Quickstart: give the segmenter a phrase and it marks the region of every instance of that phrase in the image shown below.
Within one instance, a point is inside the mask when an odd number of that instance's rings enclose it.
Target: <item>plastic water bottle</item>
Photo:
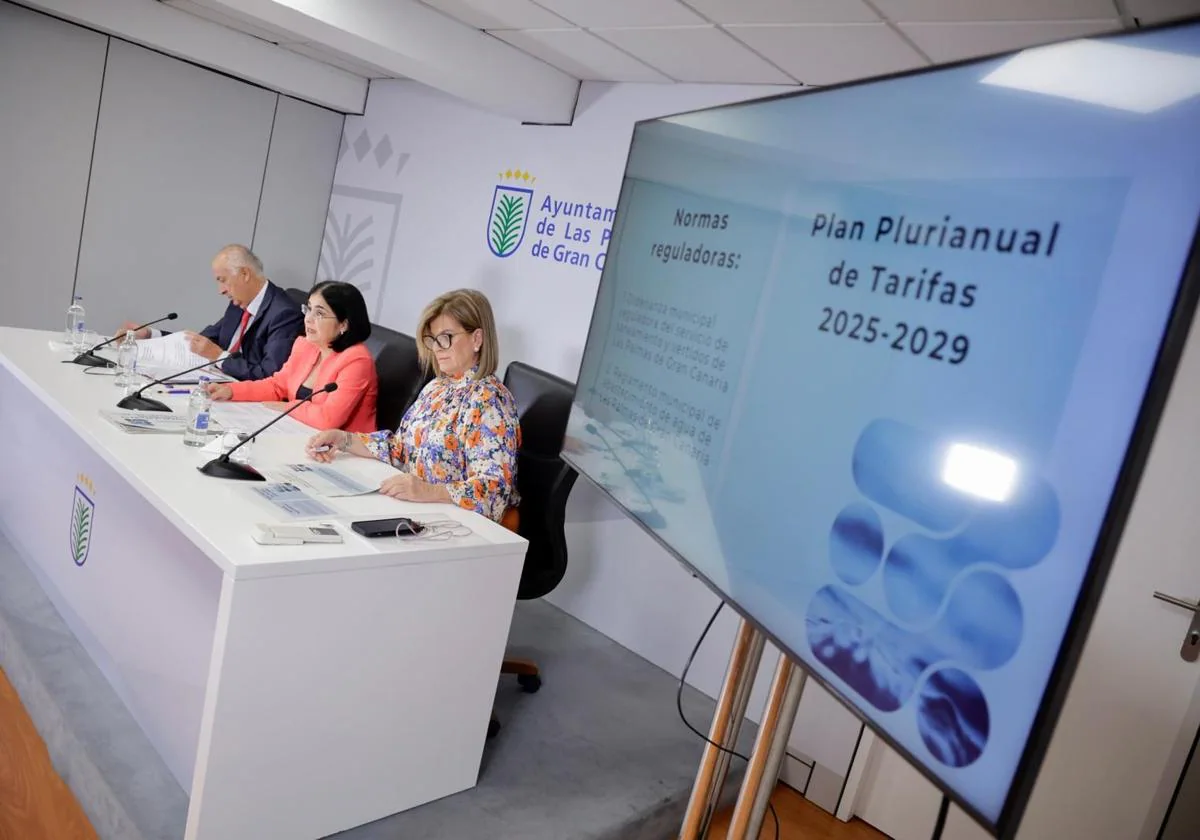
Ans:
[[[207,392],[207,386],[211,380],[206,376],[200,376],[198,385],[192,390],[188,404],[188,420],[184,435],[184,444],[191,446],[205,446],[208,441],[211,409],[212,401]]]
[[[135,384],[136,378],[137,342],[133,332],[127,332],[118,346],[117,361],[117,372],[115,383],[117,387],[126,388]]]
[[[85,336],[86,332],[85,311],[82,302],[82,296],[77,295],[68,309],[64,340],[68,347],[81,351],[85,349]]]

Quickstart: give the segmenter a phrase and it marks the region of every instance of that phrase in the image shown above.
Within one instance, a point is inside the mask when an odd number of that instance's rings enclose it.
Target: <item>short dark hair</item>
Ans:
[[[342,352],[350,347],[365,341],[371,334],[371,324],[365,300],[358,288],[351,284],[338,281],[324,281],[318,283],[310,290],[309,295],[319,292],[337,320],[347,322],[346,332],[337,336],[330,345],[335,352]]]

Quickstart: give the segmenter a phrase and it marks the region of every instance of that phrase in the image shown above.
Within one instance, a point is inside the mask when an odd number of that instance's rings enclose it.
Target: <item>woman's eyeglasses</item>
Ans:
[[[333,318],[337,317],[323,309],[314,309],[307,304],[301,304],[300,309],[305,318],[311,317],[315,319],[323,319]]]
[[[426,335],[421,339],[427,350],[434,350],[435,346],[445,350],[449,350],[453,344],[453,340],[456,336],[465,334],[465,332],[451,332],[447,331],[434,336],[430,335]]]

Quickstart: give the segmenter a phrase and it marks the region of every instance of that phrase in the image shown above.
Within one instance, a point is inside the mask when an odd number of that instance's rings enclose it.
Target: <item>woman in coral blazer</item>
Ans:
[[[317,429],[369,432],[376,429],[377,375],[374,360],[363,343],[370,334],[371,327],[365,301],[357,288],[347,283],[328,281],[314,285],[307,304],[303,306],[305,335],[295,340],[290,356],[280,371],[266,379],[210,384],[208,390],[213,400],[264,401],[281,410],[332,382],[337,384],[337,391],[319,394],[290,415]]]

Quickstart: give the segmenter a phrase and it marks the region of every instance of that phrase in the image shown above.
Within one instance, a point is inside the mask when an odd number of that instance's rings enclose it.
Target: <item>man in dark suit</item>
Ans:
[[[242,380],[255,380],[269,377],[280,369],[289,356],[296,338],[304,333],[303,316],[299,307],[281,288],[272,283],[264,276],[262,262],[244,245],[229,245],[219,251],[212,263],[212,272],[220,294],[230,301],[221,320],[196,333],[187,331],[190,349],[199,356],[221,362],[221,369],[230,376]],[[135,337],[146,338],[161,334],[157,330],[143,329]],[[137,324],[127,323],[118,334],[133,328]],[[240,351],[239,357],[227,358],[233,351]]]

